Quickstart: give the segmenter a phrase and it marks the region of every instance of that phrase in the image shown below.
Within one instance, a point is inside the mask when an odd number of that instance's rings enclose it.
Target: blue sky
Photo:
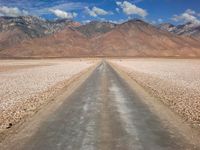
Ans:
[[[140,18],[152,23],[156,23],[169,22],[176,24],[177,23],[182,23],[189,22],[200,23],[200,2],[197,0],[124,0],[88,0],[0,0],[0,16],[11,16],[30,15],[39,16],[47,19],[66,18],[73,19],[77,21],[86,22],[93,20],[97,20],[118,22],[122,22],[129,19],[134,18]]]

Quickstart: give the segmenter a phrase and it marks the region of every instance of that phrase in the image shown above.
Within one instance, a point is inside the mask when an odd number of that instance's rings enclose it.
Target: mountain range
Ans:
[[[191,22],[188,22],[188,23],[180,25],[175,26],[175,25],[169,23],[165,23],[158,25],[158,28],[163,30],[168,31],[174,34],[179,35],[189,36],[195,38],[200,39],[200,24],[195,24]]]
[[[130,20],[121,24],[116,24],[108,22],[93,21],[83,25],[78,22],[66,19],[50,21],[31,16],[24,16],[20,17],[0,17],[0,57],[5,57],[9,58],[16,57],[92,57],[96,56],[125,57],[200,57],[200,25],[195,25],[191,23],[176,26],[167,23],[158,25],[153,25],[141,20],[137,19]]]

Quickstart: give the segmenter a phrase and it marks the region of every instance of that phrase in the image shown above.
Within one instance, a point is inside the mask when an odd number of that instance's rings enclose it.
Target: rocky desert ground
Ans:
[[[0,131],[10,127],[25,117],[33,113],[43,104],[47,103],[56,93],[68,84],[71,79],[85,71],[89,68],[95,65],[98,62],[94,60],[78,59],[62,59],[58,60],[54,59],[55,60],[1,60],[0,67]]]
[[[146,89],[147,91],[165,104],[169,106],[172,110],[176,112],[187,120],[195,125],[200,125],[200,60],[194,59],[153,59],[150,58],[146,59],[125,59],[111,60],[111,63],[118,66],[121,70],[125,72],[140,85]]]

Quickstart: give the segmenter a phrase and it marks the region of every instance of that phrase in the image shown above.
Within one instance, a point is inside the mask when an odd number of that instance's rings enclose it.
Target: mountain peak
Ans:
[[[174,27],[174,25],[170,23],[162,23],[157,26],[162,26],[160,27],[164,26],[169,27]]]
[[[173,24],[169,23],[164,23],[160,24],[156,27],[162,30],[171,32],[175,30],[176,28]]]
[[[57,19],[53,21],[49,21],[55,23],[59,23],[72,22],[72,20],[70,19],[65,18],[63,19]]]
[[[141,19],[135,18],[136,19],[131,19],[126,22],[128,23],[141,24],[148,24],[148,23]]]
[[[108,22],[94,21],[92,21],[88,23],[77,28],[77,30],[81,32],[83,34],[89,37],[97,36],[98,35],[108,32],[117,26],[116,25],[116,24]]]
[[[148,25],[150,24],[140,19],[132,19],[130,20],[129,20],[121,24],[122,25],[128,24],[129,25]]]

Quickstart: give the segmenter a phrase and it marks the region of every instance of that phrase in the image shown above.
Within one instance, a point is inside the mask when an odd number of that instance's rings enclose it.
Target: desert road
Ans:
[[[146,104],[144,104],[137,94],[124,79],[120,77],[116,71],[106,62],[104,62],[99,65],[80,87],[74,91],[56,111],[43,120],[41,124],[33,135],[20,139],[15,139],[15,142],[10,144],[6,149],[25,150],[174,150],[197,149],[186,140],[179,134],[173,131],[162,123],[155,113],[151,112]]]

